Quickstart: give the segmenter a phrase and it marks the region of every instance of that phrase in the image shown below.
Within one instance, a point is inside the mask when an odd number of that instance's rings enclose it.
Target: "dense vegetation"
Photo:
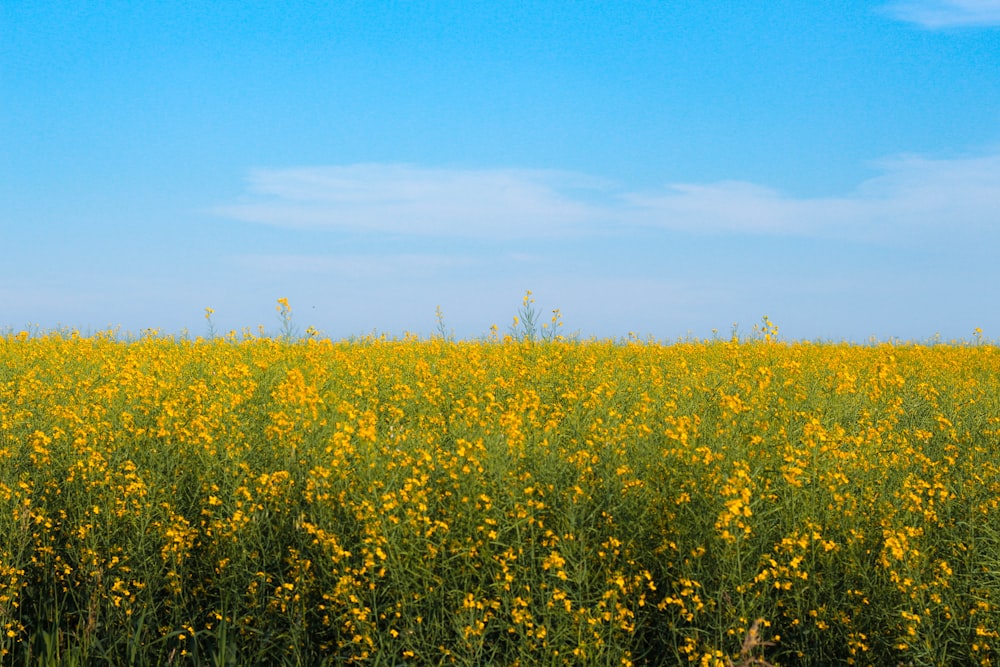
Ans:
[[[124,342],[110,335],[45,334],[0,336],[0,659],[5,664],[667,664],[993,664],[1000,649],[1000,354],[994,345],[820,344],[730,340],[670,344],[516,339],[478,341],[361,339],[350,342],[245,336],[196,341],[152,335]]]

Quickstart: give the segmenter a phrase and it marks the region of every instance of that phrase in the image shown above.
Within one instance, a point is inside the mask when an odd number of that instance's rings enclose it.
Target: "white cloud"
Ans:
[[[888,5],[886,8],[889,13],[903,20],[915,23],[931,29],[964,26],[1000,26],[1000,1],[996,0],[909,0]]]
[[[637,219],[653,225],[677,229],[787,235],[855,238],[860,240],[885,239],[901,232],[911,233],[930,229],[979,230],[1000,225],[1000,154],[984,157],[934,160],[917,156],[898,156],[875,163],[882,173],[862,183],[852,192],[835,197],[795,198],[756,184],[736,182],[672,185],[662,192],[625,194]]]
[[[292,228],[369,231],[421,235],[492,237],[515,237],[565,233],[569,228],[592,222],[597,209],[570,194],[580,189],[599,191],[598,181],[589,177],[553,171],[433,169],[391,164],[361,164],[357,165],[255,170],[250,176],[250,196],[246,202],[215,208],[218,214],[247,221]]]
[[[886,239],[927,230],[980,230],[1000,228],[1000,153],[978,157],[939,159],[905,155],[885,159],[873,165],[881,172],[844,195],[825,197],[794,197],[768,187],[748,182],[676,183],[648,191],[613,190],[606,182],[585,175],[529,170],[449,170],[390,165],[364,165],[255,171],[251,178],[251,193],[244,203],[218,207],[216,213],[241,220],[284,227],[436,237],[468,237],[485,239],[557,237],[602,228],[625,229],[639,225],[699,233],[737,233],[765,235],[835,237],[865,240]]]

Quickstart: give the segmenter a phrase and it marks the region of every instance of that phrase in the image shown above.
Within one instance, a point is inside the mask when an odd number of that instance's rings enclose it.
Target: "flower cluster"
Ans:
[[[653,343],[567,340],[527,334],[483,341],[373,337],[344,342],[292,335],[287,300],[277,307],[285,329],[279,338],[232,334],[191,340],[148,335],[124,342],[110,332],[86,337],[67,332],[0,336],[0,662],[144,662],[484,664],[797,664],[996,663],[1000,623],[1000,357],[992,345],[852,345],[781,343],[769,321],[765,340]]]

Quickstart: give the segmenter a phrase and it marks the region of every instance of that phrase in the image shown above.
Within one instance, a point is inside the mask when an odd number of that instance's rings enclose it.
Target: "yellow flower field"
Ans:
[[[191,340],[153,335],[123,341],[111,334],[41,333],[0,337],[0,661],[4,664],[288,664],[629,665],[996,664],[1000,642],[1000,352],[990,344],[791,344],[771,340],[654,343],[366,338],[351,342],[244,336]]]

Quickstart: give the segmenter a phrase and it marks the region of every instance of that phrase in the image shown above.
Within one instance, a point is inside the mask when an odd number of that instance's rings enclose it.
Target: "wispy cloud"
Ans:
[[[593,195],[601,190],[600,183],[592,178],[565,172],[505,169],[487,170],[437,169],[393,164],[361,164],[357,165],[254,170],[250,175],[247,201],[214,209],[219,214],[247,221],[292,228],[365,231],[434,236],[504,237],[561,235],[578,226],[592,222],[600,210],[573,195],[583,190]]]
[[[1000,26],[1000,1],[996,0],[907,0],[887,5],[886,9],[890,14],[900,19],[918,24],[929,29],[936,29],[965,26]]]
[[[937,228],[976,230],[1000,225],[997,204],[1000,200],[1000,154],[985,157],[935,160],[916,156],[899,156],[882,160],[873,165],[882,172],[843,196],[800,198],[786,195],[776,190],[751,183],[737,182],[673,185],[660,192],[626,194],[635,219],[654,225],[676,229],[797,236],[841,237],[862,240],[885,239],[901,233],[912,233]]]
[[[426,237],[509,238],[541,238],[583,234],[589,230],[643,226],[699,233],[737,233],[757,235],[834,237],[870,240],[935,229],[995,230],[1000,224],[1000,153],[976,157],[933,159],[914,155],[890,157],[875,164],[880,173],[844,195],[824,197],[796,197],[766,186],[749,182],[677,183],[646,191],[630,191],[589,176],[546,171],[429,169],[411,166],[365,165],[253,171],[249,192],[244,202],[215,208],[217,214],[241,220],[277,226],[320,230],[383,233]]]

